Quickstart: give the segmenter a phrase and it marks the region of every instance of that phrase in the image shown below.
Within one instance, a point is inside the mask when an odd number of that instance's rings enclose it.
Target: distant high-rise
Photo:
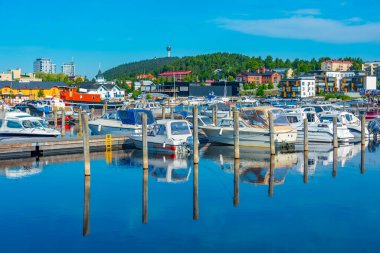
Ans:
[[[75,76],[75,66],[74,62],[67,62],[69,63],[64,63],[61,67],[61,72],[66,75],[71,76]]]
[[[171,47],[169,44],[166,49],[167,49],[167,57],[170,58],[171,56]]]
[[[34,63],[33,67],[34,73],[38,72],[51,73],[56,73],[56,64],[53,64],[51,60],[52,59],[46,58],[39,58],[35,60]]]

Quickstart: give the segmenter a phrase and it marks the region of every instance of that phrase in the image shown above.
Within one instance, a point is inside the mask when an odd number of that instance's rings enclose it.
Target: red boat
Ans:
[[[64,87],[62,91],[60,93],[60,98],[66,102],[77,103],[86,103],[91,104],[102,103],[101,96],[100,94],[92,94],[77,92],[77,88],[75,87]]]
[[[369,108],[365,113],[365,117],[366,121],[373,120],[377,118],[380,118],[380,108]]]

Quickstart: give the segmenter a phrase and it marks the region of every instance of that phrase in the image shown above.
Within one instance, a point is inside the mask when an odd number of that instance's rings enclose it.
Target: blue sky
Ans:
[[[19,0],[16,5],[13,1],[0,1],[2,28],[0,34],[0,73],[10,68],[22,67],[23,72],[31,72],[35,57],[50,57],[58,66],[74,58],[77,66],[77,72],[91,78],[96,74],[99,64],[103,70],[128,62],[156,57],[166,56],[165,46],[169,43],[172,47],[172,56],[183,56],[217,52],[229,52],[240,53],[252,56],[263,56],[270,55],[283,58],[308,58],[326,56],[335,58],[347,56],[360,57],[366,60],[380,60],[380,3],[376,0],[359,1],[353,0],[287,0],[257,1],[253,0],[217,1],[210,0],[176,1],[161,1],[149,0],[131,1],[67,0],[63,1],[29,0]]]

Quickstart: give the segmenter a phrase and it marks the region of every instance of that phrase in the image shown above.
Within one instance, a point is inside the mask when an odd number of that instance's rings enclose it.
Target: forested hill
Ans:
[[[136,75],[140,74],[149,73],[156,74],[162,71],[165,65],[172,63],[180,58],[174,57],[169,58],[167,57],[164,58],[158,58],[123,64],[108,70],[103,73],[106,79],[109,80],[120,79],[118,80],[126,79],[135,78]]]
[[[321,68],[321,62],[331,59],[328,57],[324,57],[317,59],[306,60],[297,58],[293,60],[287,59],[273,58],[272,56],[260,57],[251,57],[240,54],[222,53],[209,54],[179,58],[160,58],[125,64],[106,71],[104,74],[107,80],[120,79],[118,80],[134,79],[137,74],[150,73],[156,76],[160,72],[172,70],[192,70],[191,81],[200,81],[208,79],[219,79],[225,77],[234,77],[238,74],[244,71],[249,70],[253,71],[258,68],[264,66],[269,69],[278,68],[293,68],[296,74],[307,72],[313,70],[317,70]],[[353,69],[357,70],[361,70],[362,59],[347,57],[341,59],[353,61]]]

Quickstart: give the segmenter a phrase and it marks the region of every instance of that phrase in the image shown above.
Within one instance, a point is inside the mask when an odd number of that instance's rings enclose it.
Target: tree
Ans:
[[[44,93],[41,87],[38,91],[37,96],[39,98],[43,98],[44,97]]]
[[[235,78],[233,76],[229,75],[227,79],[227,81],[229,81],[230,82],[235,80]]]
[[[270,90],[274,89],[274,84],[271,82],[269,82],[268,85],[268,89]]]

